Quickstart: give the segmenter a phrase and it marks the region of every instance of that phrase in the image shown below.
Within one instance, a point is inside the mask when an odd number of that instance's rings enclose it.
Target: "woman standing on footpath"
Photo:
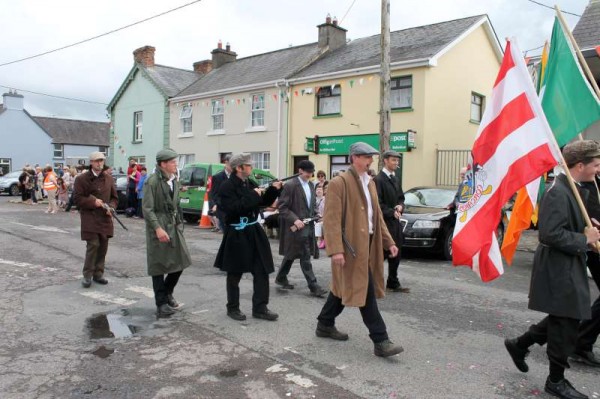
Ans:
[[[48,207],[45,213],[49,213],[53,214],[57,213],[58,209],[56,199],[58,186],[57,185],[57,177],[53,170],[51,166],[46,166],[45,171],[46,172],[43,183],[43,187],[47,194],[48,198]]]

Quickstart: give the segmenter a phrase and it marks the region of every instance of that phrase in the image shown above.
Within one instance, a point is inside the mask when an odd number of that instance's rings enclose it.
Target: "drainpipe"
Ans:
[[[276,166],[277,164],[277,169],[276,176],[281,176],[280,166],[281,138],[281,106],[282,98],[281,94],[279,90],[279,82],[275,82],[275,86],[278,91],[278,101],[277,124],[277,161]]]

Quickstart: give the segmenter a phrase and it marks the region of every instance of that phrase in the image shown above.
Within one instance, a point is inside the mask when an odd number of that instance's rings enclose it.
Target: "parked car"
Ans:
[[[416,187],[405,192],[405,208],[402,218],[404,222],[404,237],[403,248],[413,248],[437,253],[447,260],[452,260],[452,240],[454,228],[456,221],[456,213],[447,208],[453,202],[456,190],[438,187]],[[499,244],[501,244],[504,236],[505,222],[506,217],[504,209],[496,232]]]
[[[117,190],[118,203],[116,211],[119,212],[124,212],[127,207],[128,203],[127,194],[127,174],[122,174],[116,173],[112,175],[115,182],[116,192]]]
[[[12,196],[16,196],[20,195],[19,181],[18,179],[22,172],[23,171],[14,171],[4,175],[0,177],[0,193],[7,193]]]

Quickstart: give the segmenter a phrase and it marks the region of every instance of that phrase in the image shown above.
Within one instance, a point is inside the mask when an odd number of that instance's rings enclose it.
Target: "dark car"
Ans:
[[[414,248],[434,252],[441,255],[448,260],[452,260],[452,238],[457,215],[448,208],[453,202],[456,190],[438,187],[416,187],[405,192],[405,208],[402,218],[405,224],[403,248]],[[504,221],[505,217],[504,210],[496,232],[500,245],[504,236]]]

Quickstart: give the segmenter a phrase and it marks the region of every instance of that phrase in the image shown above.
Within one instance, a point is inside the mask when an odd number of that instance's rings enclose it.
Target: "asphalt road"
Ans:
[[[225,276],[212,266],[221,236],[189,225],[185,232],[194,264],[183,273],[175,295],[186,307],[172,318],[156,320],[150,277],[146,276],[144,220],[125,219],[129,233],[117,227],[109,248],[106,274],[110,284],[83,289],[80,284],[85,243],[80,240],[78,213],[44,214],[44,205],[30,206],[8,202],[16,198],[0,196],[0,398],[463,398],[511,398],[548,397],[543,391],[547,370],[546,348],[534,347],[528,361],[531,371],[525,375],[516,370],[504,349],[503,340],[522,332],[545,315],[527,310],[527,293],[533,253],[519,250],[514,263],[499,280],[484,285],[470,269],[452,267],[449,262],[413,254],[402,261],[400,276],[404,285],[411,287],[411,294],[390,294],[378,302],[392,340],[406,348],[401,355],[386,359],[376,357],[358,309],[347,308],[338,319],[337,326],[351,335],[345,343],[315,337],[316,319],[324,300],[309,296],[298,262],[294,265],[289,279],[297,288],[286,292],[271,286],[270,308],[281,315],[276,323],[249,318],[246,322],[236,322],[225,316]],[[600,371],[574,364],[566,376],[592,399],[600,397]],[[252,281],[249,274],[241,282],[241,311],[251,314]],[[330,273],[326,256],[312,263],[320,283],[327,287]],[[271,241],[276,264],[280,263],[276,241]]]

